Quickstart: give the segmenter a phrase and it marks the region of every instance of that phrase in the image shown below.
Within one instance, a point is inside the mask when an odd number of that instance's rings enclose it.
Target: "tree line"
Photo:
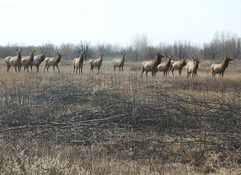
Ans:
[[[71,60],[79,56],[79,51],[85,51],[84,60],[87,60],[91,58],[97,58],[99,52],[104,52],[106,56],[105,59],[111,59],[115,57],[120,57],[120,52],[126,52],[128,56],[128,61],[138,61],[149,60],[155,58],[155,53],[159,52],[165,55],[173,55],[174,59],[181,59],[182,56],[188,56],[189,58],[196,57],[204,60],[217,59],[223,59],[227,55],[234,59],[241,59],[241,38],[234,34],[230,32],[215,32],[213,39],[209,43],[205,43],[201,46],[195,45],[190,42],[181,40],[176,41],[172,44],[169,44],[161,42],[155,46],[152,45],[146,34],[136,35],[131,38],[127,46],[122,46],[118,44],[112,44],[98,43],[93,45],[88,41],[79,40],[81,41],[77,44],[69,43],[65,43],[57,46],[50,42],[49,43],[45,43],[40,46],[27,46],[15,44],[8,44],[4,46],[0,46],[0,58],[4,58],[7,56],[12,56],[16,55],[16,48],[23,48],[22,55],[29,55],[29,50],[35,50],[37,54],[41,52],[46,51],[47,52],[46,57],[55,56],[58,52],[62,52],[64,56],[64,59]]]

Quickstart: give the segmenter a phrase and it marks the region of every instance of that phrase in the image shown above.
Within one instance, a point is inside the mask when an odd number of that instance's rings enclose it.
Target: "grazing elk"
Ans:
[[[37,69],[36,73],[37,72],[39,72],[39,67],[41,63],[45,60],[45,54],[48,52],[42,52],[41,55],[38,55],[34,56],[33,62],[32,65],[35,65]],[[32,67],[30,67],[31,69],[32,72]]]
[[[164,76],[167,76],[167,73],[171,65],[171,58],[174,56],[167,56],[167,61],[158,65],[157,67],[158,71],[165,73],[164,74]]]
[[[230,61],[233,61],[233,59],[229,58],[231,57],[226,56],[223,63],[217,64],[213,64],[210,66],[213,78],[214,76],[215,78],[216,73],[218,73],[223,76],[225,69],[227,68]]]
[[[114,68],[114,72],[115,72],[115,68],[118,67],[119,67],[119,71],[121,71],[121,68],[123,73],[123,69],[125,58],[126,53],[121,53],[122,57],[118,59],[119,58],[115,58],[112,60]]]
[[[102,64],[104,53],[100,54],[102,53],[99,53],[100,57],[99,59],[93,59],[89,60],[90,66],[90,71],[94,72],[93,69],[95,67],[99,68],[98,69],[98,74],[99,72],[100,67]]]
[[[53,66],[53,72],[55,72],[55,65],[58,69],[59,74],[60,72],[58,65],[61,59],[61,57],[64,55],[62,53],[58,53],[57,51],[57,57],[49,57],[44,60],[45,64],[44,71],[45,73],[45,68],[47,68],[47,73],[50,66]]]
[[[152,77],[156,74],[157,70],[157,66],[161,63],[161,58],[165,57],[159,53],[156,53],[156,59],[148,61],[143,61],[141,64],[141,78],[145,70],[146,72],[146,78],[148,73],[150,70],[152,73]]]
[[[74,67],[73,72],[76,71],[76,75],[77,74],[78,69],[80,74],[80,70],[81,68],[81,73],[82,75],[82,70],[84,58],[84,53],[86,52],[80,52],[79,50],[80,55],[79,58],[75,58],[73,61],[73,63]]]
[[[24,72],[27,67],[27,71],[28,73],[28,69],[29,65],[32,71],[32,66],[34,58],[34,55],[33,55],[35,51],[36,50],[31,51],[30,49],[29,51],[30,55],[28,56],[22,56],[21,63],[23,67],[24,65]]]
[[[174,77],[174,70],[178,70],[180,76],[183,68],[186,64],[186,60],[187,56],[183,57],[185,56],[182,56],[182,60],[176,61],[172,60],[171,63],[170,71],[171,70],[173,75]]]
[[[9,71],[10,67],[13,66],[15,67],[15,71],[17,72],[17,67],[19,72],[22,65],[21,64],[21,57],[22,59],[21,53],[22,49],[16,49],[17,53],[17,56],[7,56],[5,59],[5,60],[7,67],[7,71]]]
[[[189,75],[193,76],[194,74],[197,75],[197,71],[199,63],[201,62],[199,58],[194,58],[193,56],[193,61],[188,61],[188,64],[186,65],[187,77],[189,77]]]

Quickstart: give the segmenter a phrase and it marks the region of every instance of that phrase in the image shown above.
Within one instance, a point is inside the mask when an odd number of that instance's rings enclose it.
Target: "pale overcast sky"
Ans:
[[[99,43],[127,45],[134,35],[146,35],[153,45],[157,45],[161,42],[171,44],[175,41],[182,40],[201,45],[205,42],[210,42],[216,32],[230,32],[236,34],[241,38],[241,25],[240,21],[241,13],[241,0],[31,0],[0,0],[0,27],[0,45],[14,44],[41,45],[49,42],[58,45],[65,43],[70,43],[77,44],[80,40],[85,41],[89,41],[93,44]]]

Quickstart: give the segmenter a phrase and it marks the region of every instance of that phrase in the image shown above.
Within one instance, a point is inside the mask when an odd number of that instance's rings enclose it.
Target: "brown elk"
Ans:
[[[199,58],[194,58],[193,56],[193,61],[188,61],[188,63],[186,67],[187,75],[188,78],[190,74],[192,77],[194,74],[197,75],[197,70],[200,62],[201,62]]]
[[[17,67],[19,72],[22,65],[21,64],[21,57],[22,59],[21,53],[22,49],[16,49],[17,53],[17,56],[8,56],[5,58],[5,62],[7,66],[7,71],[9,71],[10,67],[13,66],[15,67],[15,71],[17,71]]]
[[[93,69],[95,67],[99,68],[98,69],[98,74],[99,72],[100,67],[102,64],[104,53],[100,54],[102,53],[99,53],[100,57],[99,59],[93,59],[89,60],[90,66],[90,71],[94,72]]]
[[[119,58],[115,58],[112,60],[114,68],[114,72],[115,72],[115,68],[118,67],[119,67],[119,71],[121,71],[121,68],[123,73],[123,69],[125,58],[126,53],[121,53],[122,57],[118,59]]]
[[[183,68],[186,64],[186,60],[187,56],[183,57],[185,56],[182,56],[182,60],[176,61],[172,60],[171,63],[170,71],[171,69],[173,76],[174,74],[174,70],[178,70],[180,76]]]
[[[38,55],[34,56],[34,59],[32,65],[35,65],[37,69],[36,73],[37,72],[39,72],[39,67],[41,63],[45,60],[45,54],[48,52],[44,52],[42,53],[40,54],[42,55]],[[31,69],[32,72],[32,67],[30,67]]]
[[[210,66],[212,75],[214,78],[217,72],[218,73],[223,76],[225,69],[227,68],[230,61],[233,61],[233,59],[229,58],[231,57],[226,56],[223,63],[217,64],[213,64]]]
[[[80,70],[81,68],[81,73],[82,75],[82,70],[84,58],[84,53],[86,52],[80,52],[79,50],[80,55],[79,58],[75,58],[73,61],[73,63],[74,67],[73,72],[76,71],[76,75],[77,74],[78,69],[80,74]]]
[[[58,53],[57,51],[57,57],[49,57],[44,60],[45,64],[44,71],[45,73],[45,68],[47,68],[47,73],[50,66],[53,66],[53,72],[55,72],[55,65],[58,69],[59,74],[60,72],[58,65],[61,59],[61,57],[64,55],[62,53]]]
[[[167,61],[158,65],[157,67],[158,71],[165,73],[164,74],[164,76],[167,76],[167,73],[171,65],[171,58],[174,56],[167,56]]]
[[[155,75],[158,70],[157,71],[157,67],[161,62],[161,58],[165,57],[159,53],[156,53],[156,59],[148,61],[143,61],[141,64],[141,68],[142,72],[141,73],[141,78],[145,70],[146,72],[146,78],[148,73],[150,70],[152,73],[152,78]]]
[[[36,50],[31,51],[30,49],[29,51],[30,55],[28,56],[22,56],[21,63],[23,67],[24,65],[24,72],[27,67],[27,72],[28,70],[29,65],[32,71],[32,66],[34,58],[34,55],[33,55],[35,51]]]

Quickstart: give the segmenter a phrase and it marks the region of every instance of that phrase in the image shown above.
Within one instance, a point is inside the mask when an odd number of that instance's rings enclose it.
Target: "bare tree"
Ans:
[[[183,58],[181,57],[187,55],[186,50],[186,45],[183,41],[179,40],[180,41],[175,41],[173,47],[173,53],[174,51],[173,55],[177,57],[181,60]]]
[[[240,40],[237,36],[237,35],[230,32],[226,32],[222,31],[223,32],[217,32],[215,33],[213,38],[209,45],[207,47],[208,54],[210,58],[222,58],[226,56],[227,55],[231,56],[233,58],[238,58],[240,55]]]
[[[59,51],[63,53],[65,59],[71,59],[75,58],[75,54],[74,53],[75,49],[75,45],[70,43],[66,43],[68,44],[61,44],[60,49],[59,47]]]
[[[140,35],[136,34],[138,35],[134,35],[130,40],[130,44],[131,42],[130,48],[132,48],[132,52],[131,54],[133,58],[134,56],[135,61],[139,60],[143,60],[150,59],[150,55],[151,54],[147,53],[150,48],[148,48],[150,44],[150,40],[148,39],[147,35],[144,34]]]
[[[57,53],[56,46],[54,44],[49,42],[50,43],[46,43],[41,46],[41,48],[42,50],[47,52],[46,55],[51,56],[57,55],[55,54]]]
[[[82,40],[76,45],[78,46],[76,46],[78,51],[85,51],[84,55],[84,59],[85,61],[89,58],[90,58],[91,53],[90,52],[90,42],[86,41],[82,41]]]
[[[208,56],[208,44],[206,43],[203,44],[203,49],[201,49],[201,53],[202,52],[204,56],[204,60],[206,61]]]
[[[158,46],[158,50],[166,56],[167,55],[173,55],[173,47],[170,43],[169,45],[165,43],[160,42]]]

